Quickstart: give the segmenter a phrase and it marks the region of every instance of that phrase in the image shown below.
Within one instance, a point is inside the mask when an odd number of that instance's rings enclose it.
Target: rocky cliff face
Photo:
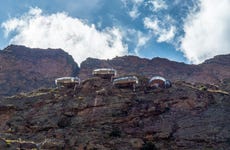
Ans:
[[[54,86],[54,79],[58,77],[67,76],[74,76],[78,74],[79,69],[77,65],[74,61],[72,57],[60,49],[45,50],[41,49],[31,49],[23,46],[19,46],[11,45],[6,48],[0,52],[0,96],[6,96],[21,92],[25,92],[30,91],[37,88],[46,87],[50,87]]]
[[[203,76],[203,79],[208,81],[209,80],[223,81],[225,79],[230,79],[230,54],[228,55],[222,55],[216,56],[212,59],[207,60],[203,63],[198,66],[202,68],[202,72],[199,73],[198,76],[201,79]]]
[[[41,89],[26,93],[21,93],[17,95],[5,98],[0,98],[0,149],[75,149],[79,150],[112,149],[132,150],[161,149],[229,149],[230,145],[230,95],[230,55],[218,56],[199,65],[189,65],[182,63],[173,62],[166,59],[157,58],[150,60],[131,56],[117,57],[111,60],[101,60],[89,58],[81,64],[81,70],[79,74],[79,69],[71,56],[61,50],[51,50],[31,49],[21,46],[10,46],[0,52],[0,94],[5,96],[38,88]],[[110,81],[98,78],[90,78],[92,70],[100,67],[108,67],[117,69],[119,74],[138,74],[140,81],[135,92],[128,88],[121,89],[114,87]],[[71,89],[41,88],[42,87],[52,87],[55,78],[65,76],[74,76],[78,74],[82,79],[87,79],[75,90]],[[147,80],[146,77],[150,77],[154,75],[161,75],[173,81],[172,87],[168,89],[149,89],[145,88]],[[218,87],[210,83],[219,83]]]
[[[119,74],[140,74],[150,78],[155,75],[160,75],[174,81],[178,80],[182,80],[193,83],[197,82],[206,83],[219,83],[223,81],[223,79],[230,78],[230,55],[221,55],[223,56],[218,56],[206,61],[199,65],[192,65],[170,61],[166,59],[159,58],[155,58],[151,60],[137,57],[135,56],[131,56],[117,57],[111,60],[101,60],[89,58],[81,64],[81,70],[79,75],[82,79],[92,75],[91,74],[92,70],[97,68],[106,67],[117,69]]]
[[[0,52],[0,96],[7,96],[22,92],[27,92],[37,88],[54,86],[54,79],[58,77],[69,76],[74,76],[78,75],[82,80],[86,79],[91,76],[92,70],[97,68],[106,67],[117,69],[119,74],[138,74],[150,78],[155,75],[160,75],[174,81],[183,80],[192,83],[198,82],[220,84],[226,79],[230,79],[230,55],[223,55],[217,56],[199,65],[190,65],[167,60],[168,59],[156,58],[150,60],[132,56],[117,57],[110,60],[102,60],[89,58],[81,64],[81,69],[79,74],[79,68],[70,55],[59,49],[46,50],[38,49],[32,49],[22,46],[11,45]]]
[[[229,149],[230,145],[230,99],[229,94],[219,89],[215,89],[210,85],[205,85],[209,89],[203,89],[204,85],[194,85],[183,82],[174,82],[172,88],[166,89],[142,90],[145,88],[138,88],[135,93],[130,89],[119,89],[113,86],[111,82],[98,78],[92,78],[85,81],[75,91],[71,89],[42,89],[26,94],[22,94],[0,100],[0,149],[8,149],[75,149],[79,150],[106,149],[138,150],[155,149],[184,149],[188,150],[201,149]],[[230,84],[227,80],[226,85]]]

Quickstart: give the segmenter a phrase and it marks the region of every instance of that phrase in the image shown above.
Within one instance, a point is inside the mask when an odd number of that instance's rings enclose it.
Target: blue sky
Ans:
[[[0,48],[2,49],[11,44],[25,45],[29,47],[50,48],[62,48],[74,57],[76,62],[80,63],[88,57],[92,57],[104,59],[110,59],[116,56],[121,56],[130,54],[148,58],[158,57],[162,57],[187,63],[200,63],[207,59],[219,54],[226,54],[230,53],[230,0],[191,0],[187,1],[181,0],[89,0],[29,0],[5,0],[0,7],[0,21],[1,25],[0,32]]]

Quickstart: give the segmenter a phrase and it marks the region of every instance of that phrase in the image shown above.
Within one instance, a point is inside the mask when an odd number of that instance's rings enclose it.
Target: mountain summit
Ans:
[[[54,86],[54,82],[55,78],[63,76],[75,76],[80,71],[77,65],[74,61],[72,57],[62,50],[60,49],[50,49],[46,50],[42,49],[32,49],[27,47],[21,46],[11,45],[6,48],[0,52],[0,96],[5,96],[12,95],[16,93],[31,91],[31,90],[43,87],[50,87]]]

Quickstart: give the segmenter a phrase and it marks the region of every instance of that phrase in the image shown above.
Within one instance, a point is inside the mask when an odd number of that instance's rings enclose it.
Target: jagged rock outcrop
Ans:
[[[0,148],[5,149],[5,147],[12,149],[81,149],[89,150],[94,149],[120,149],[124,150],[155,149],[186,149],[190,150],[199,149],[228,149],[230,145],[230,106],[229,95],[220,89],[213,90],[209,88],[205,89],[200,85],[194,85],[184,82],[174,82],[172,88],[166,89],[162,89],[144,90],[141,86],[134,92],[130,89],[123,88],[121,89],[114,87],[110,81],[98,78],[91,78],[81,83],[83,84],[74,91],[73,89],[42,89],[25,94],[21,94],[0,100],[1,111],[0,116]]]
[[[91,75],[93,69],[107,67],[117,69],[119,74],[140,74],[150,78],[155,75],[160,75],[166,77],[166,78],[174,81],[178,80],[182,80],[193,83],[197,82],[206,83],[213,83],[218,84],[225,79],[230,78],[230,54],[228,55],[223,55],[217,56],[212,59],[208,60],[201,64],[197,65],[191,65],[183,63],[176,62],[161,58],[154,58],[151,60],[134,56],[117,57],[113,59],[109,60],[101,60],[97,59],[89,58],[85,61],[81,63],[81,68],[79,76],[84,79]]]
[[[50,49],[46,50],[42,49],[33,49],[22,46],[11,45],[6,48],[0,52],[0,96],[7,96],[15,94],[21,92],[27,92],[37,88],[46,87],[50,87],[54,86],[54,82],[55,78],[65,76],[74,76],[78,74],[79,69],[77,65],[74,61],[72,57],[62,50],[60,49]]]

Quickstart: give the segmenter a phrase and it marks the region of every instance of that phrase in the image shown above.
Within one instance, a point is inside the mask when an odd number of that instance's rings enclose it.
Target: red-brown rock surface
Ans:
[[[170,61],[166,59],[158,58],[154,58],[151,60],[134,56],[117,57],[111,60],[101,60],[97,59],[89,58],[81,64],[81,68],[79,76],[84,79],[91,75],[93,69],[107,67],[117,69],[118,74],[138,74],[143,75],[150,78],[155,75],[160,75],[174,81],[178,80],[182,80],[193,83],[197,82],[206,83],[213,83],[217,84],[221,82],[225,79],[230,78],[230,54],[228,55],[223,55],[217,56],[212,59],[208,60],[201,64],[197,65],[192,65]]]
[[[31,90],[43,87],[50,87],[54,86],[54,79],[58,77],[69,76],[75,76],[77,75],[82,79],[86,79],[91,76],[92,70],[97,68],[106,67],[117,69],[119,75],[126,74],[138,74],[150,78],[155,75],[160,75],[173,81],[181,80],[192,83],[199,82],[213,84],[211,83],[218,84],[226,79],[230,79],[230,55],[223,55],[217,56],[198,65],[189,65],[184,63],[180,63],[160,58],[155,58],[151,60],[132,56],[117,57],[110,60],[102,60],[89,58],[81,64],[81,69],[79,75],[79,68],[70,55],[59,49],[50,49],[46,50],[40,49],[32,49],[22,46],[17,46],[11,45],[0,52],[0,96],[6,96],[13,95],[16,93],[31,91]]]
[[[205,90],[195,87],[201,85],[194,85],[183,82],[174,82],[172,88],[166,89],[157,89],[145,91],[139,87],[135,93],[130,89],[119,89],[113,86],[110,81],[97,78],[92,78],[83,82],[81,86],[75,90],[69,89],[42,89],[26,94],[17,95],[9,98],[1,99],[0,104],[0,149],[61,149],[72,150],[84,149],[88,150],[97,149],[103,149],[107,150],[116,149],[122,150],[169,149],[184,149],[188,150],[201,149],[229,149],[230,145],[230,96],[219,91]]]
[[[117,57],[111,60],[88,59],[81,64],[81,71],[79,75],[82,79],[86,79],[75,91],[72,89],[56,89],[54,88],[37,90],[30,93],[23,93],[13,96],[5,98],[0,98],[0,149],[80,149],[92,150],[99,149],[140,150],[153,149],[229,149],[230,145],[230,98],[229,94],[230,90],[230,55],[222,55],[206,61],[198,65],[191,65],[170,61],[165,59],[157,58],[151,60],[143,59],[133,56]],[[31,49],[21,46],[13,46],[13,45],[0,52],[0,95],[11,95],[23,91],[23,92],[42,87],[53,87],[55,77],[70,76],[74,76],[78,74],[79,69],[71,56],[61,50],[51,50]],[[108,67],[117,69],[119,74],[136,74],[141,80],[135,92],[130,89],[121,89],[114,87],[110,81],[98,78],[90,78],[92,70],[101,67]],[[166,89],[154,89],[150,90],[145,87],[147,81],[146,77],[150,77],[154,75],[161,75],[173,81],[172,88]]]
[[[0,52],[0,96],[6,96],[21,92],[25,92],[30,91],[37,88],[46,87],[50,87],[54,86],[54,82],[55,78],[65,76],[70,76],[77,75],[79,69],[77,65],[74,61],[72,57],[62,50],[60,49],[50,49],[46,50],[40,49],[31,49],[23,46],[19,46],[11,45],[6,48]]]

